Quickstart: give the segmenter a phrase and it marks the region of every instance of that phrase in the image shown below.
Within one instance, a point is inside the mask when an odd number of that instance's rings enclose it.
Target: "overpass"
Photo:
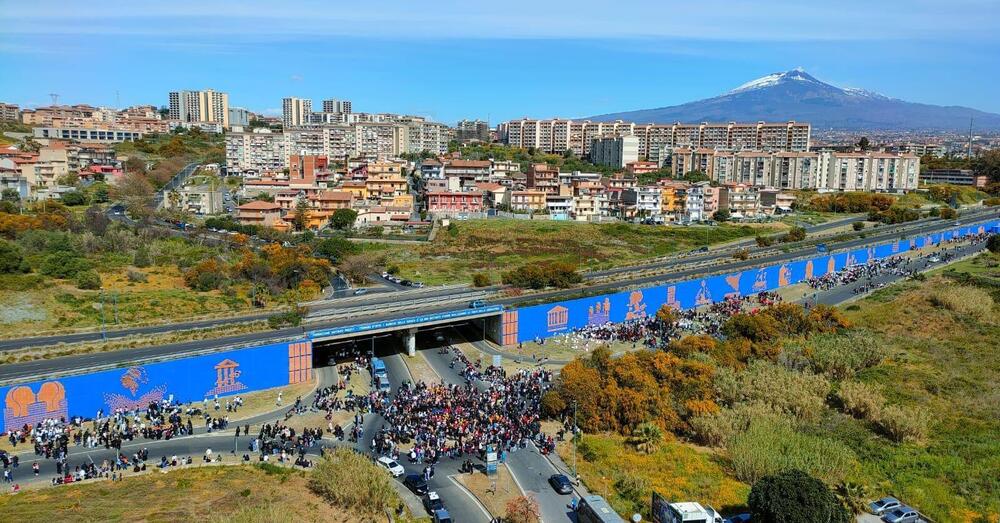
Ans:
[[[413,316],[407,316],[372,322],[353,324],[311,331],[306,334],[315,346],[325,343],[362,338],[374,338],[380,334],[401,333],[403,337],[403,344],[409,356],[414,356],[416,349],[416,335],[420,328],[435,328],[482,319],[484,336],[491,334],[493,339],[499,342],[500,320],[505,309],[501,304],[481,307],[474,307],[436,312]]]

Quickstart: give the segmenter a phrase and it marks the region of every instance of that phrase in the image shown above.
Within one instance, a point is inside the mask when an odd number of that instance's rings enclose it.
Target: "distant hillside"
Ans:
[[[814,129],[837,129],[854,130],[877,129],[916,130],[922,129],[951,130],[967,129],[972,116],[976,130],[1000,130],[1000,115],[960,106],[940,106],[908,102],[861,89],[836,87],[818,80],[800,69],[775,73],[746,83],[720,96],[673,106],[592,116],[591,120],[602,121],[622,120],[638,122],[671,123],[784,121],[793,120],[812,123]]]

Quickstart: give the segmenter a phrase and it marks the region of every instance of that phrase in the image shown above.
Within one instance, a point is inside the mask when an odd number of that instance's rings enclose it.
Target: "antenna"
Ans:
[[[969,129],[968,144],[967,157],[970,161],[972,159],[972,155],[973,149],[972,150],[973,136],[973,118],[974,117],[970,116],[970,125]]]
[[[49,96],[51,97],[53,106],[58,105],[58,100],[60,95],[56,93],[50,93]]]

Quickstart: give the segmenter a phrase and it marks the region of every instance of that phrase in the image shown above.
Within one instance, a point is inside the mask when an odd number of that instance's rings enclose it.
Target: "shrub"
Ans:
[[[949,206],[942,206],[940,209],[939,216],[943,219],[949,220],[952,219],[956,219],[958,216],[958,212],[953,208]]]
[[[745,249],[740,249],[733,252],[732,257],[737,260],[742,261],[748,260],[750,256],[750,253],[748,249],[744,248]]]
[[[773,238],[766,236],[757,236],[755,239],[758,246],[761,247],[766,247],[770,246],[774,244]]]
[[[935,290],[929,299],[933,305],[948,309],[959,314],[967,315],[977,320],[983,320],[991,317],[994,303],[990,294],[985,290],[969,286],[947,286]]]
[[[862,231],[865,227],[865,223],[861,221],[857,221],[859,222],[854,222],[852,225],[853,230],[858,231]]]
[[[922,441],[926,438],[930,421],[930,416],[925,410],[917,408],[889,405],[882,409],[878,416],[877,424],[890,439],[898,443],[909,441],[918,442]]]
[[[303,312],[298,310],[294,310],[276,314],[268,317],[268,324],[270,328],[275,329],[290,326],[296,326],[300,325],[303,319]]]
[[[24,259],[21,248],[15,244],[5,240],[0,240],[0,273],[8,274],[11,273],[25,273],[30,271],[30,267]]]
[[[491,281],[489,275],[485,273],[480,272],[473,275],[472,282],[475,287],[485,287],[490,285]]]
[[[323,240],[318,243],[315,249],[315,253],[324,257],[332,261],[336,261],[347,255],[356,253],[358,249],[357,245],[347,239],[340,237],[331,237]]]
[[[542,414],[548,417],[553,418],[558,416],[565,412],[567,405],[560,395],[556,390],[550,390],[545,392],[541,399],[541,410]]]
[[[822,376],[796,372],[763,360],[755,360],[743,373],[725,367],[716,370],[714,383],[720,399],[724,404],[731,406],[741,403],[756,403],[766,405],[775,411],[805,420],[816,420],[824,409],[825,400],[830,388],[829,382]]]
[[[45,275],[57,278],[67,279],[75,277],[79,273],[90,269],[91,265],[89,261],[73,252],[65,251],[59,251],[48,255],[44,258],[40,267],[40,272]]]
[[[994,234],[987,240],[987,248],[990,252],[995,253],[1000,253],[1000,234]],[[1000,198],[997,199],[1000,200]]]
[[[870,421],[876,420],[880,414],[885,403],[885,399],[878,388],[872,385],[856,382],[846,381],[841,383],[837,395],[844,412],[853,416]]]
[[[148,278],[146,274],[142,272],[133,270],[127,270],[127,278],[129,282],[136,283],[144,283],[148,281]]]
[[[76,206],[83,205],[87,203],[87,199],[85,195],[78,191],[71,191],[66,193],[65,193],[60,197],[63,203],[69,206]]]
[[[648,502],[650,494],[650,487],[648,479],[640,475],[629,472],[620,472],[614,475],[614,487],[619,498],[629,503],[630,507],[629,512],[641,512],[645,507]]]
[[[311,490],[336,506],[350,510],[354,510],[367,514],[381,514],[388,510],[395,510],[401,501],[387,474],[366,457],[352,450],[339,446],[317,462],[310,474],[309,486]]]
[[[534,497],[521,495],[514,498],[508,501],[505,507],[505,516],[502,521],[513,523],[537,523],[541,521],[540,516],[540,507]]]
[[[752,521],[767,523],[849,523],[851,517],[824,483],[800,470],[791,470],[763,478],[752,487],[748,500]]]
[[[982,202],[984,206],[1000,206],[1000,197],[991,197],[993,198],[988,198],[983,200],[983,202]]]
[[[100,289],[102,284],[100,276],[93,270],[80,271],[76,276],[76,282],[77,288],[85,290],[96,290]]]
[[[832,439],[797,432],[789,421],[768,419],[762,420],[753,419],[746,431],[735,435],[726,447],[734,474],[740,480],[752,484],[766,476],[794,469],[803,470],[832,484],[842,481],[855,466],[854,454],[843,444]]]
[[[712,413],[701,414],[693,416],[688,420],[692,437],[701,444],[716,447],[726,446],[734,436],[745,431],[753,419],[777,419],[781,417],[766,405],[756,404],[739,404],[731,408],[724,408]]]
[[[804,228],[799,226],[795,226],[790,229],[782,238],[782,242],[795,242],[804,240],[806,237],[806,232]]]
[[[809,353],[808,357],[811,361],[813,371],[823,374],[832,379],[839,380],[851,377],[859,371],[879,365],[884,359],[886,355],[886,351],[880,339],[873,333],[865,331],[853,331],[848,333],[836,335],[824,335],[816,336],[808,342]]]
[[[148,247],[147,249],[145,246],[141,246],[137,248],[135,254],[133,258],[133,264],[135,267],[142,268],[149,267],[151,263]]]
[[[511,271],[505,272],[502,276],[502,283],[520,288],[542,289],[548,287],[567,288],[582,281],[582,276],[577,272],[577,268],[572,264],[560,262],[552,262],[548,263],[528,264]]]

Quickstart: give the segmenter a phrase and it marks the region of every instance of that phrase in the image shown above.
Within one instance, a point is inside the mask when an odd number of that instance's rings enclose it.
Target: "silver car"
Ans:
[[[886,523],[916,523],[921,519],[918,511],[910,506],[903,506],[888,512],[882,516],[882,521]]]
[[[896,509],[904,505],[900,501],[893,497],[884,497],[882,498],[870,503],[868,506],[870,513],[881,516],[886,513]]]

